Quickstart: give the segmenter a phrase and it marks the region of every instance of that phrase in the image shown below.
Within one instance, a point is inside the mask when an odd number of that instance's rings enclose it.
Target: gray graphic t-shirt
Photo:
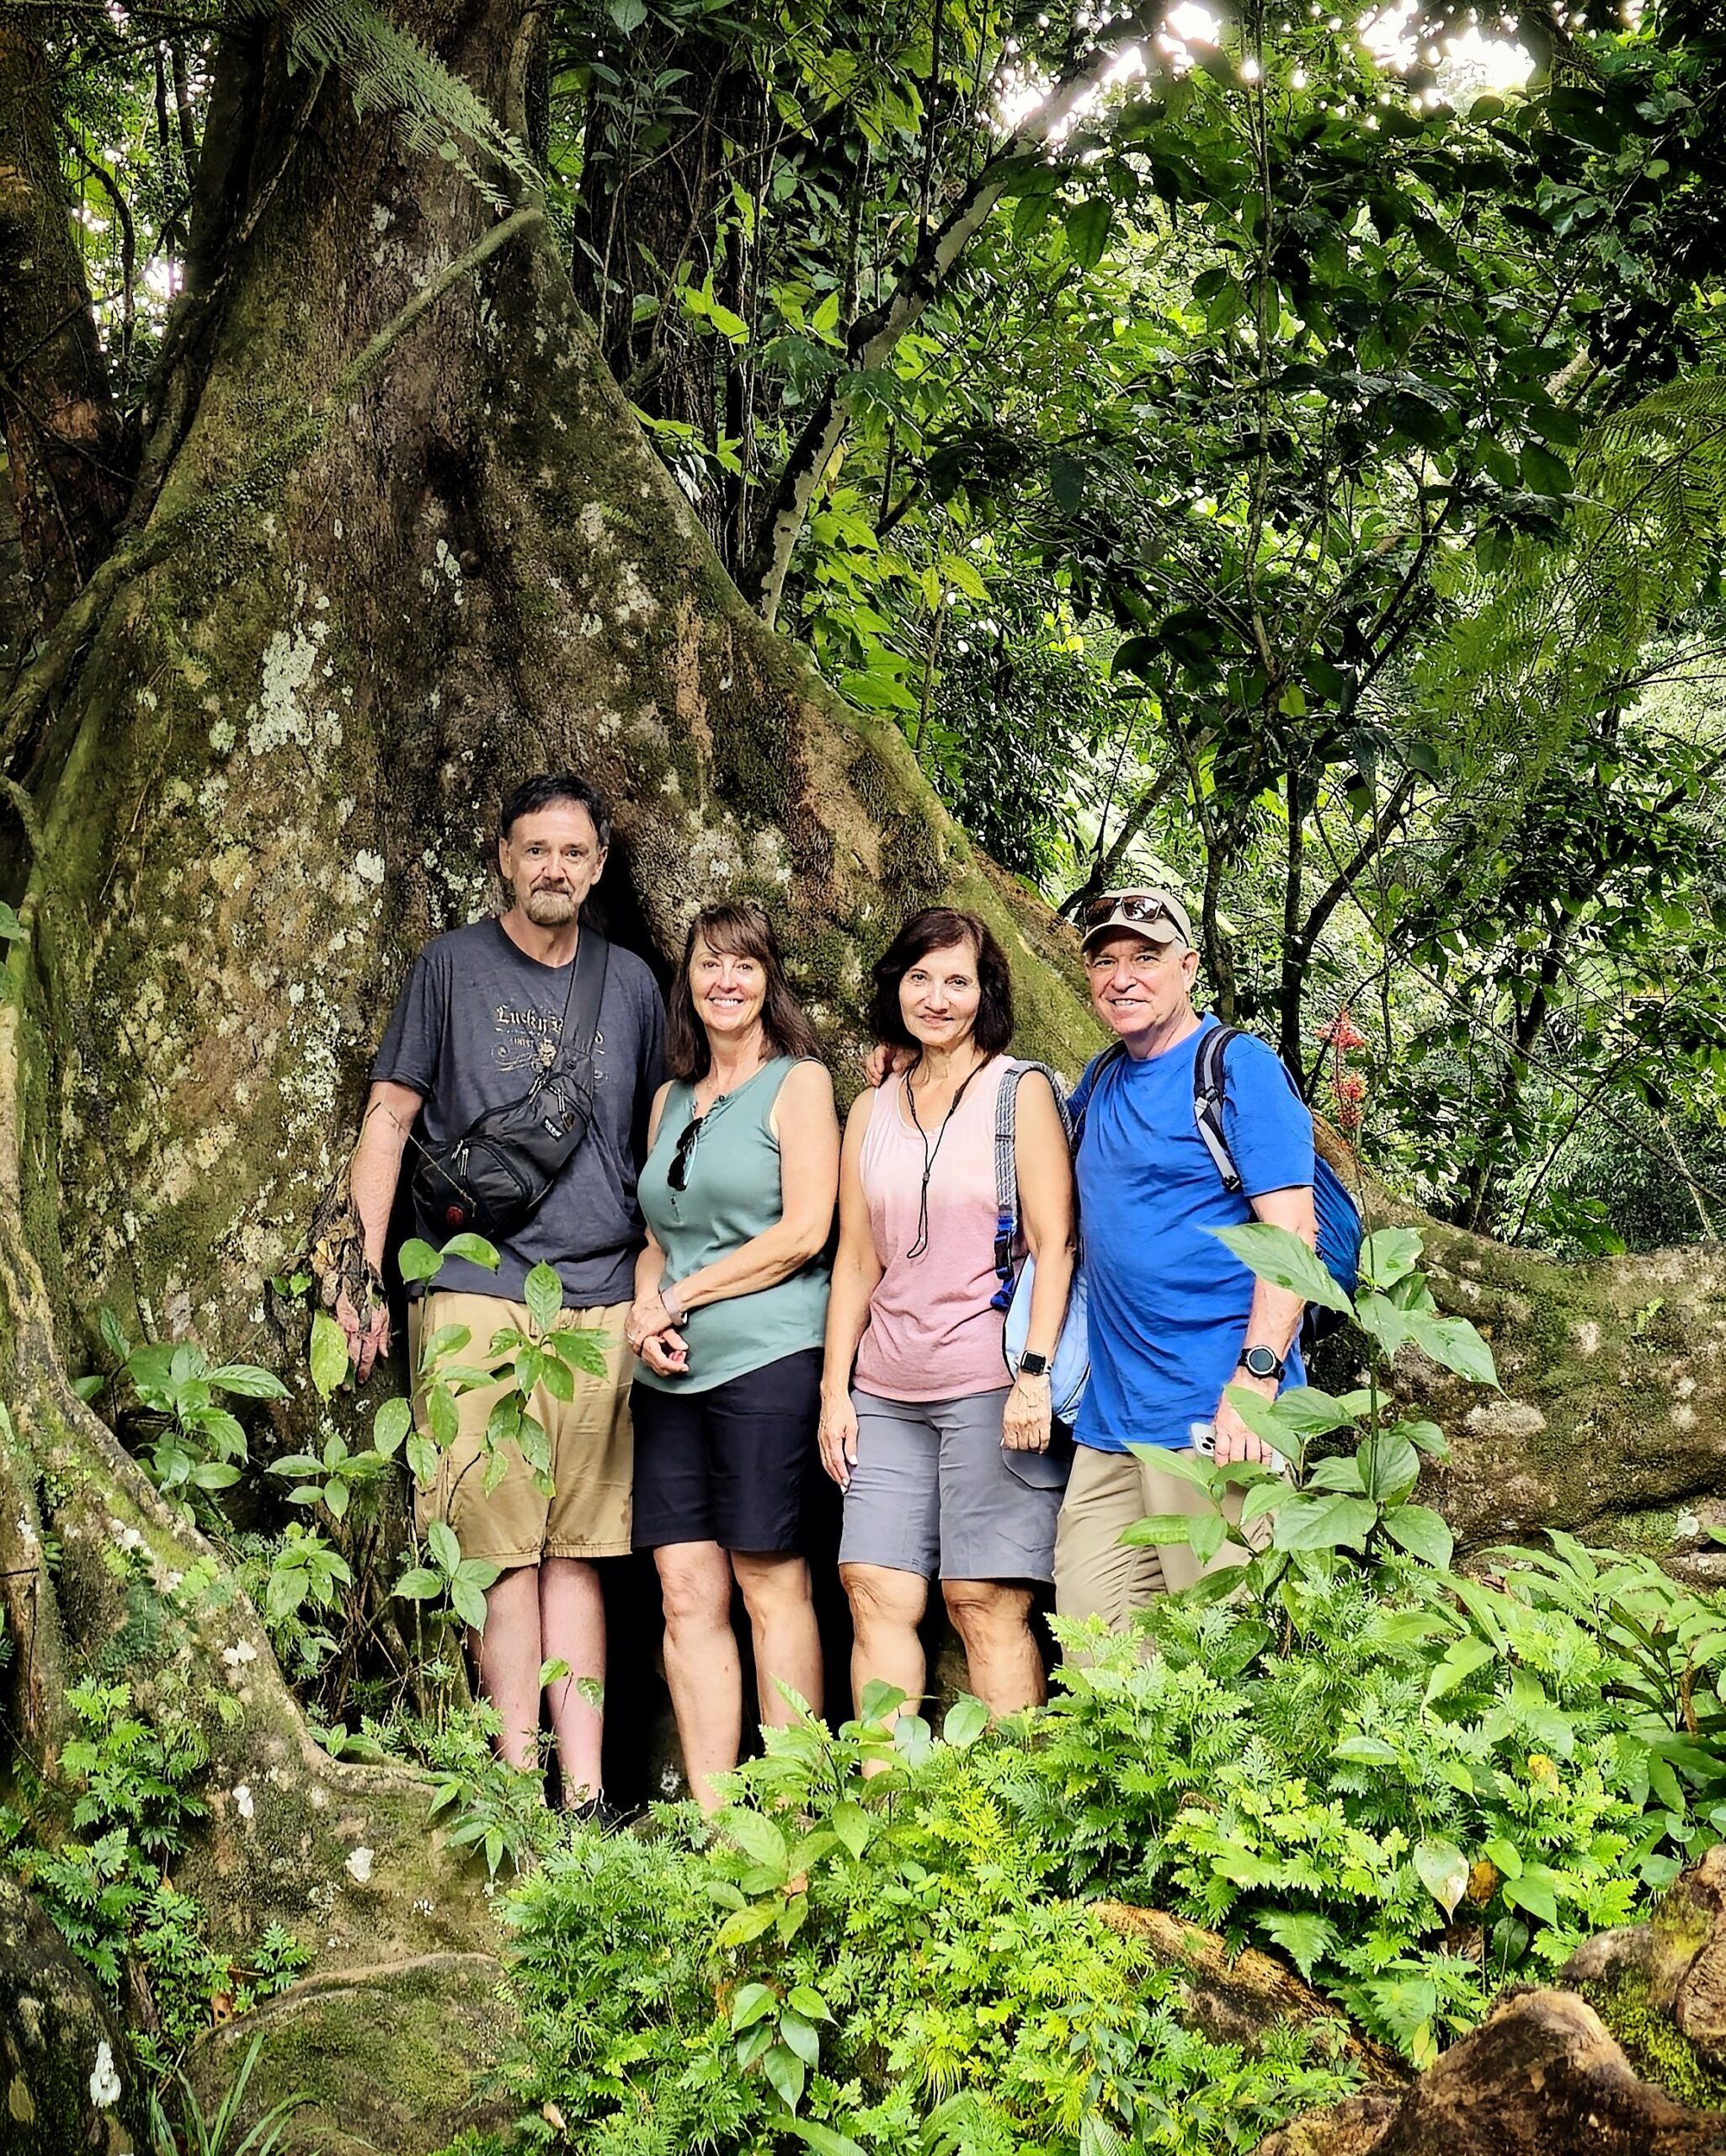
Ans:
[[[657,984],[639,957],[612,945],[595,1046],[594,1118],[588,1134],[536,1213],[502,1247],[498,1273],[451,1259],[437,1277],[436,1286],[519,1301],[526,1273],[542,1260],[556,1267],[572,1306],[621,1302],[632,1293],[634,1257],[644,1237],[635,1190],[652,1099],[663,1075],[664,1014]],[[461,1134],[482,1112],[519,1098],[557,1049],[572,969],[545,966],[523,954],[493,918],[443,935],[425,946],[409,970],[373,1067],[373,1081],[401,1083],[423,1096],[425,1107],[416,1137],[436,1145]],[[420,1223],[420,1232],[437,1244],[445,1240],[434,1224]]]

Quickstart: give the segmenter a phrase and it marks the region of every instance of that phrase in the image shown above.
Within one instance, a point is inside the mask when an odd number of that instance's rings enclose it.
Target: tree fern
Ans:
[[[215,30],[267,24],[280,26],[294,67],[329,68],[343,81],[360,115],[380,114],[396,125],[407,148],[418,154],[442,156],[497,210],[511,207],[510,195],[487,173],[503,172],[523,189],[536,189],[539,177],[527,149],[472,86],[454,73],[420,40],[366,0],[191,0],[176,13],[182,23]],[[83,7],[73,0],[64,13],[109,22],[112,12],[106,3]]]
[[[1602,424],[1586,445],[1576,465],[1577,505],[1560,542],[1526,538],[1506,566],[1488,571],[1460,561],[1442,580],[1453,621],[1413,668],[1409,686],[1415,718],[1432,736],[1456,742],[1468,779],[1456,803],[1473,825],[1477,861],[1497,846],[1559,751],[1590,718],[1615,704],[1634,701],[1652,648],[1698,606],[1714,570],[1726,522],[1726,376],[1705,373],[1667,384]]]

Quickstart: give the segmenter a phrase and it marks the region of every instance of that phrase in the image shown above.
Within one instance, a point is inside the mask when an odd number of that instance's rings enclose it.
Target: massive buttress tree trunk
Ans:
[[[236,35],[222,53],[200,168],[189,295],[169,335],[129,516],[4,709],[4,739],[34,838],[35,865],[0,1005],[0,1295],[9,1422],[0,1423],[0,1583],[19,1652],[15,1706],[30,1745],[48,1757],[64,1731],[64,1682],[107,1649],[143,1601],[156,1618],[128,1673],[208,1712],[214,1829],[181,1873],[239,1942],[280,1918],[319,1950],[311,1984],[274,2015],[316,2025],[288,2071],[359,2062],[303,2130],[317,2137],[339,2104],[406,2099],[403,2063],[449,2041],[454,2003],[482,2000],[493,1937],[478,1886],[425,1828],[423,1783],[328,1760],[306,1732],[250,1608],[69,1385],[104,1302],[140,1329],[280,1364],[263,1283],[298,1251],[350,1144],[370,1050],[411,949],[487,905],[488,833],[500,790],[528,770],[573,763],[616,799],[615,926],[664,958],[708,894],[752,891],[778,913],[802,992],[837,1046],[851,1036],[867,966],[905,909],[940,894],[979,908],[1004,935],[1018,978],[1021,1049],[1074,1070],[1091,1041],[1069,933],[974,854],[939,808],[897,731],[845,710],[741,601],[597,356],[557,241],[530,186],[418,146],[333,80],[290,69],[274,33]],[[1488,1461],[1470,1531],[1595,1519],[1642,1488],[1669,1510],[1721,1485],[1720,1283],[1702,1255],[1575,1275],[1455,1237],[1443,1252],[1454,1296],[1498,1324],[1511,1404],[1464,1443]],[[527,0],[406,0],[401,19],[517,128],[537,20]],[[1545,1446],[1601,1463],[1584,1485],[1514,1481],[1535,1417]],[[365,2127],[378,2146],[429,2146],[424,2115]]]
[[[150,401],[138,487],[116,546],[80,588],[3,712],[12,771],[30,776],[35,861],[0,1017],[0,1255],[11,1426],[0,1425],[0,1561],[25,1741],[46,1759],[67,1732],[64,1689],[147,1600],[160,1621],[126,1673],[208,1710],[214,1831],[178,1873],[240,1945],[279,1919],[317,1946],[317,1969],[292,2010],[332,2029],[299,2058],[369,2045],[408,1979],[431,1999],[397,2050],[438,2062],[451,1997],[484,2000],[487,1903],[425,1824],[424,1783],[327,1759],[294,1710],[253,1613],[72,1389],[104,1303],[137,1331],[282,1366],[264,1283],[295,1255],[350,1145],[367,1064],[408,955],[426,936],[482,910],[498,792],[528,771],[573,764],[599,778],[618,804],[611,894],[619,931],[664,953],[708,894],[752,891],[779,915],[805,998],[836,1040],[850,1027],[869,962],[907,907],[950,893],[990,914],[1020,963],[1027,1046],[1072,1064],[1086,1024],[1050,919],[973,856],[930,794],[898,734],[846,712],[743,606],[597,356],[540,202],[502,170],[475,176],[355,104],[342,82],[290,69],[278,35],[234,36],[221,55],[200,165],[190,288]],[[402,22],[516,125],[537,19],[525,0],[418,1]],[[397,2073],[367,2071],[365,2100],[395,2095]],[[418,2116],[400,2129],[402,2146],[439,2138]]]

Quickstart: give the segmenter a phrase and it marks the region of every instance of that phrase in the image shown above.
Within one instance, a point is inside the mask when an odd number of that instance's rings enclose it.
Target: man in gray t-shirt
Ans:
[[[421,1525],[442,1518],[455,1530],[463,1556],[487,1559],[501,1569],[487,1597],[487,1625],[471,1640],[483,1689],[500,1713],[503,1756],[521,1767],[536,1760],[541,1665],[553,1659],[569,1668],[549,1691],[566,1804],[598,1810],[605,1625],[595,1559],[628,1553],[633,1453],[627,1399],[634,1365],[622,1337],[642,1231],[635,1191],[650,1105],[663,1074],[663,1010],[652,974],[637,956],[610,949],[594,1051],[593,1117],[586,1136],[532,1216],[501,1244],[498,1271],[451,1258],[413,1313],[410,1345],[448,1326],[469,1331],[459,1361],[502,1368],[490,1345],[501,1327],[529,1328],[522,1286],[535,1264],[550,1264],[562,1281],[568,1318],[601,1336],[605,1377],[575,1371],[570,1401],[536,1388],[529,1406],[551,1438],[553,1494],[546,1497],[512,1445],[503,1479],[487,1494],[483,1435],[501,1385],[460,1396],[460,1434],[442,1454],[437,1481],[418,1499]],[[580,905],[603,874],[610,826],[604,799],[589,782],[564,772],[528,781],[505,799],[500,817],[499,872],[511,900],[505,913],[435,938],[416,958],[393,1011],[377,1059],[351,1182],[370,1265],[379,1267],[407,1145],[436,1145],[464,1132],[482,1112],[518,1101],[558,1053],[580,933]],[[388,1343],[388,1313],[378,1307],[365,1319],[340,1309],[361,1383]],[[439,1223],[419,1221],[418,1231],[435,1245],[445,1240]]]

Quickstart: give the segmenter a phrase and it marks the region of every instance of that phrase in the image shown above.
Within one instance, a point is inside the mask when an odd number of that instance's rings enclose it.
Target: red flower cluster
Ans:
[[[1351,1137],[1359,1132],[1366,1084],[1364,1077],[1346,1069],[1349,1052],[1366,1046],[1366,1038],[1354,1025],[1346,1005],[1319,1036],[1323,1043],[1332,1050],[1334,1087],[1338,1104],[1337,1120],[1340,1129]]]

